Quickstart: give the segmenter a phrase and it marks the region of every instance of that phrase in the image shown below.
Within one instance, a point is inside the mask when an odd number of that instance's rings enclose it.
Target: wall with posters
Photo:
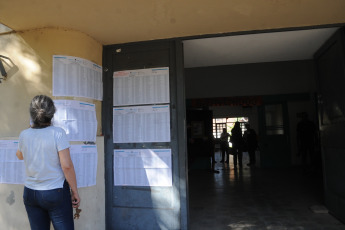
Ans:
[[[81,208],[82,212],[79,220],[75,221],[76,229],[104,229],[105,224],[104,195],[104,147],[101,126],[101,101],[78,97],[52,97],[52,87],[53,55],[62,55],[79,57],[90,61],[98,65],[102,65],[102,45],[87,35],[77,31],[59,28],[46,28],[15,33],[6,34],[0,36],[0,54],[9,58],[7,69],[9,74],[8,79],[4,80],[0,84],[0,140],[13,140],[17,139],[21,131],[29,126],[29,116],[28,109],[30,100],[37,94],[44,94],[49,96],[56,100],[74,100],[81,101],[95,105],[97,124],[97,137],[95,142],[97,147],[97,169],[96,186],[84,187],[79,189],[82,200]],[[28,221],[22,199],[23,185],[19,184],[10,184],[0,183],[0,221],[2,228],[10,230],[15,229],[27,229]],[[71,142],[71,144],[83,144],[80,142]]]

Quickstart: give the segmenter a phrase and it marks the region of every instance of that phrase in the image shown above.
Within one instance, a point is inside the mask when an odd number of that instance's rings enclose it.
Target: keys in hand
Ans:
[[[76,208],[76,213],[74,215],[74,219],[79,219],[80,215],[80,214],[82,211],[82,209]]]

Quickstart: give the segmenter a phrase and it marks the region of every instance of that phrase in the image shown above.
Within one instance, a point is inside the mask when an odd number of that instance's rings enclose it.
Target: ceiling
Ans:
[[[221,37],[189,40],[184,41],[185,68],[212,66],[241,64],[250,63],[273,62],[281,61],[304,60],[312,59],[313,55],[317,50],[338,28],[325,28],[323,29],[301,30],[294,31],[241,35]]]
[[[127,0],[58,0],[1,0],[0,5],[0,22],[16,31],[22,31],[46,28],[61,28],[79,31],[90,36],[103,45],[179,37],[189,37],[198,35],[213,34],[221,35],[229,31],[257,31],[275,28],[296,28],[303,26],[330,24],[345,21],[344,12],[345,2],[335,2],[331,5],[328,1],[314,0],[312,5],[306,1],[286,1],[214,0],[211,5],[209,0],[176,1],[172,0]],[[194,67],[251,63],[296,60],[311,59],[313,54],[330,35],[334,32],[335,28],[304,30],[231,36],[188,40],[184,41],[185,63],[186,68]]]

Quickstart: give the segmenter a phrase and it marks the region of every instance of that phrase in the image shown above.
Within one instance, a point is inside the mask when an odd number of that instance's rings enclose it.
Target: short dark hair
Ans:
[[[50,97],[43,95],[36,95],[32,100],[30,104],[30,110],[29,108],[31,118],[35,128],[40,128],[44,127],[49,126],[54,115],[56,110],[56,108],[53,101]]]

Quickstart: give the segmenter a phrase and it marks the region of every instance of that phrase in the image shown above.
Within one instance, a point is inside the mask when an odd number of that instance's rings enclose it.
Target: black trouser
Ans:
[[[300,152],[302,156],[302,164],[305,169],[309,168],[308,167],[308,155],[309,155],[310,162],[310,166],[309,167],[312,169],[315,165],[315,158],[314,154],[315,154],[314,148],[315,148],[313,143],[305,143],[307,144],[303,144],[300,149]]]
[[[229,150],[229,147],[227,142],[221,142],[221,148],[222,156],[221,161],[227,161],[230,159],[228,158],[229,152],[228,154]]]
[[[249,162],[250,164],[254,164],[256,163],[256,159],[255,150],[257,149],[252,148],[248,148]]]
[[[234,165],[235,166],[237,166],[237,161],[238,159],[238,164],[241,168],[242,166],[242,148],[239,147],[235,145],[232,148],[233,153]]]

